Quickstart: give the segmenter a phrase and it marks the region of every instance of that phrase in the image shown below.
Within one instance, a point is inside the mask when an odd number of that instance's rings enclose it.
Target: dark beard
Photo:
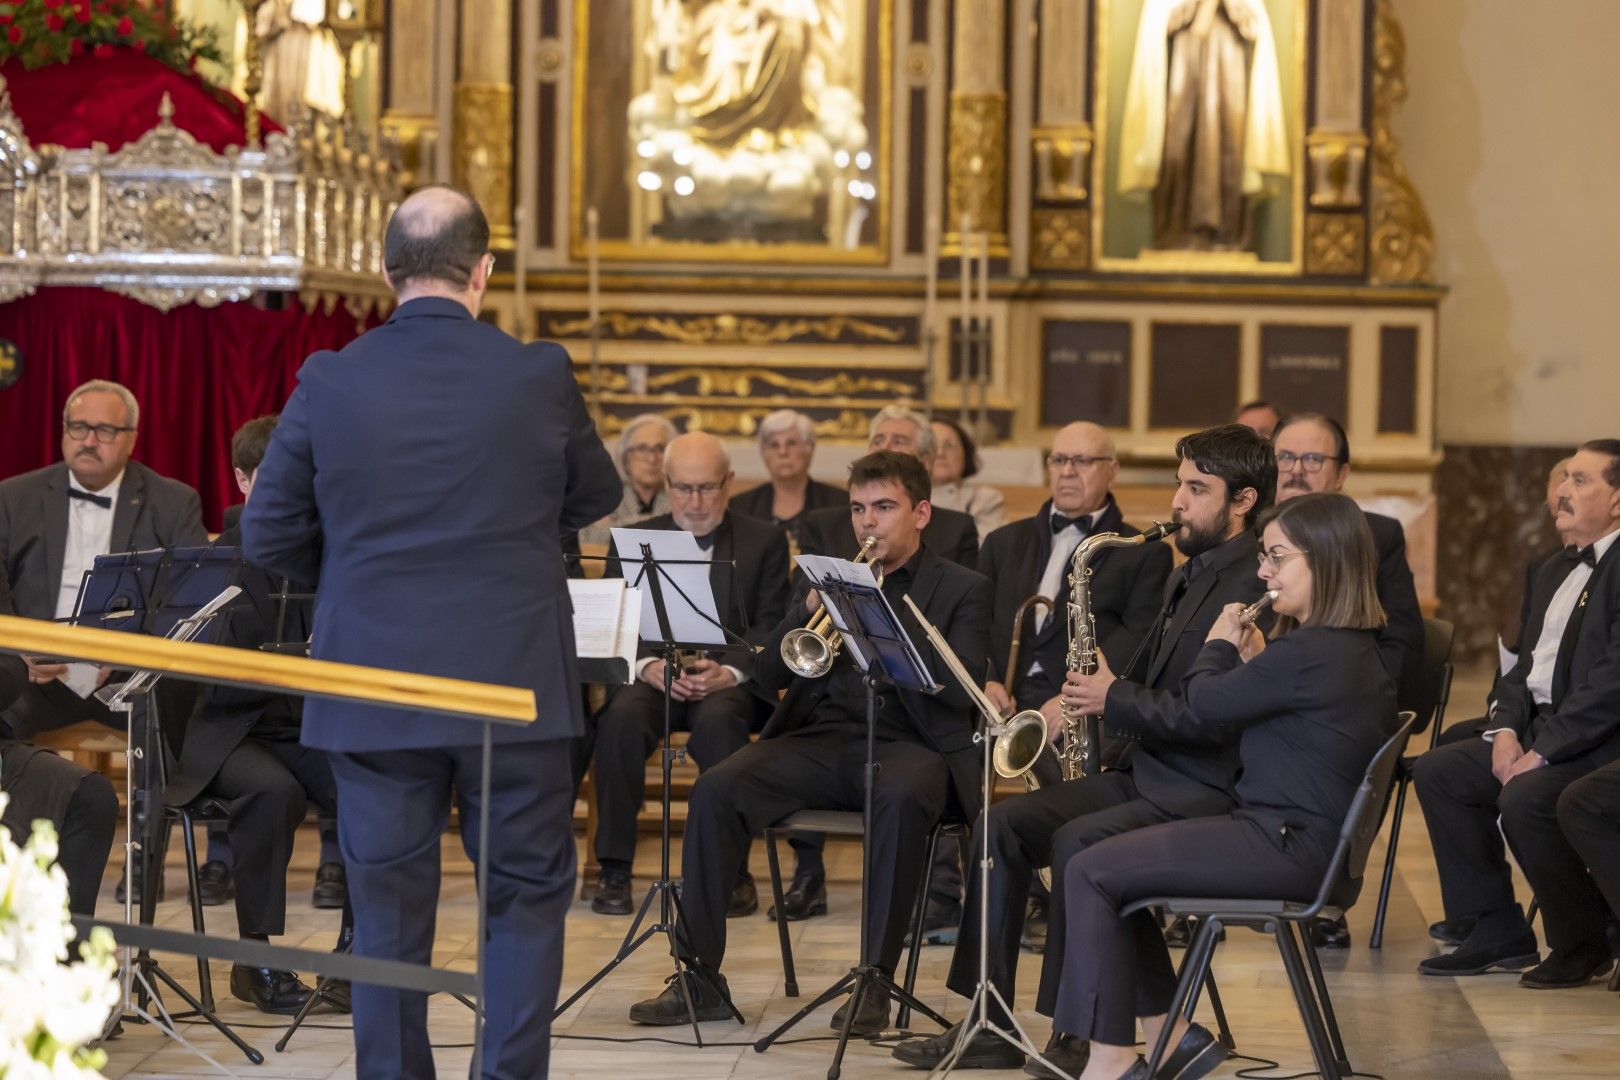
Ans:
[[[1223,532],[1201,529],[1183,520],[1181,529],[1175,534],[1174,543],[1184,556],[1192,558],[1218,547],[1226,540]]]

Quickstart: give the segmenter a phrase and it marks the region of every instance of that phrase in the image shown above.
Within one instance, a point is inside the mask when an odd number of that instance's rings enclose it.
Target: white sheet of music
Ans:
[[[577,656],[584,658],[621,658],[632,667],[636,656],[640,615],[640,590],[629,588],[623,579],[569,580]]]
[[[641,579],[646,571],[638,564],[641,545],[647,544],[662,573],[659,583],[672,639],[680,643],[726,645],[726,639],[718,617],[716,603],[709,577],[709,557],[698,546],[693,533],[684,531],[612,528],[613,547],[621,555],[623,576],[641,591],[640,638],[650,643],[660,643],[662,636],[654,607],[651,587]]]

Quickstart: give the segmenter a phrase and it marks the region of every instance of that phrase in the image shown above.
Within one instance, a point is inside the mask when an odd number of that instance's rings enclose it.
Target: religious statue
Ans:
[[[1264,0],[1146,0],[1139,23],[1120,136],[1118,187],[1124,195],[1151,196],[1154,250],[1250,251],[1254,209],[1262,198],[1276,190],[1292,169],[1274,38]]]
[[[259,8],[256,31],[260,38],[263,58],[262,109],[266,114],[283,123],[298,109],[316,109],[336,118],[344,114],[342,58],[330,34],[321,25],[325,17],[325,0],[270,0]]]
[[[768,239],[825,242],[840,224],[829,206],[876,195],[876,189],[858,178],[869,167],[868,134],[846,56],[845,0],[652,0],[650,30],[645,46],[653,70],[649,89],[633,98],[628,109],[635,181],[643,190],[660,193],[665,235],[706,239],[705,230],[723,216],[726,230]]]

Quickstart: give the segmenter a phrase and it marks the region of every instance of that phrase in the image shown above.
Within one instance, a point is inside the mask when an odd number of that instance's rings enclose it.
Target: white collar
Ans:
[[[106,497],[111,500],[111,505],[116,506],[122,481],[127,471],[127,466],[107,485],[99,491],[91,492],[79,482],[70,469],[68,472],[69,488],[90,494]]]

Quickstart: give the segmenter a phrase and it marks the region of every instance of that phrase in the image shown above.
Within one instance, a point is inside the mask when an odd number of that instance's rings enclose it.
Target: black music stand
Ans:
[[[860,904],[861,919],[859,961],[843,977],[753,1046],[761,1054],[819,1007],[847,992],[851,994],[827,1078],[837,1080],[855,1017],[867,994],[885,989],[892,998],[948,1028],[948,1021],[899,985],[890,974],[880,969],[871,953],[869,918],[871,882],[874,875],[872,834],[875,783],[878,771],[876,759],[876,696],[880,683],[932,695],[940,690],[879,587],[828,577],[813,581],[855,661],[865,674],[867,723],[863,805],[863,873]]]
[[[697,1046],[704,1046],[693,1002],[683,973],[690,973],[705,980],[720,995],[739,1024],[746,1023],[722,985],[697,966],[686,961],[677,946],[676,927],[686,919],[671,874],[671,794],[673,762],[682,753],[671,746],[672,723],[671,690],[681,651],[716,652],[756,651],[755,647],[704,612],[663,569],[670,565],[711,565],[709,560],[656,560],[648,543],[640,543],[642,571],[636,582],[648,588],[658,628],[658,638],[643,637],[643,642],[658,647],[664,664],[663,712],[660,876],[652,882],[615,956],[556,1008],[552,1019],[556,1019],[656,934],[666,937],[676,972],[675,984],[685,1004]],[[725,644],[681,642],[673,636],[664,589],[667,584],[690,609],[724,634]],[[642,930],[656,897],[659,903],[657,921]]]

